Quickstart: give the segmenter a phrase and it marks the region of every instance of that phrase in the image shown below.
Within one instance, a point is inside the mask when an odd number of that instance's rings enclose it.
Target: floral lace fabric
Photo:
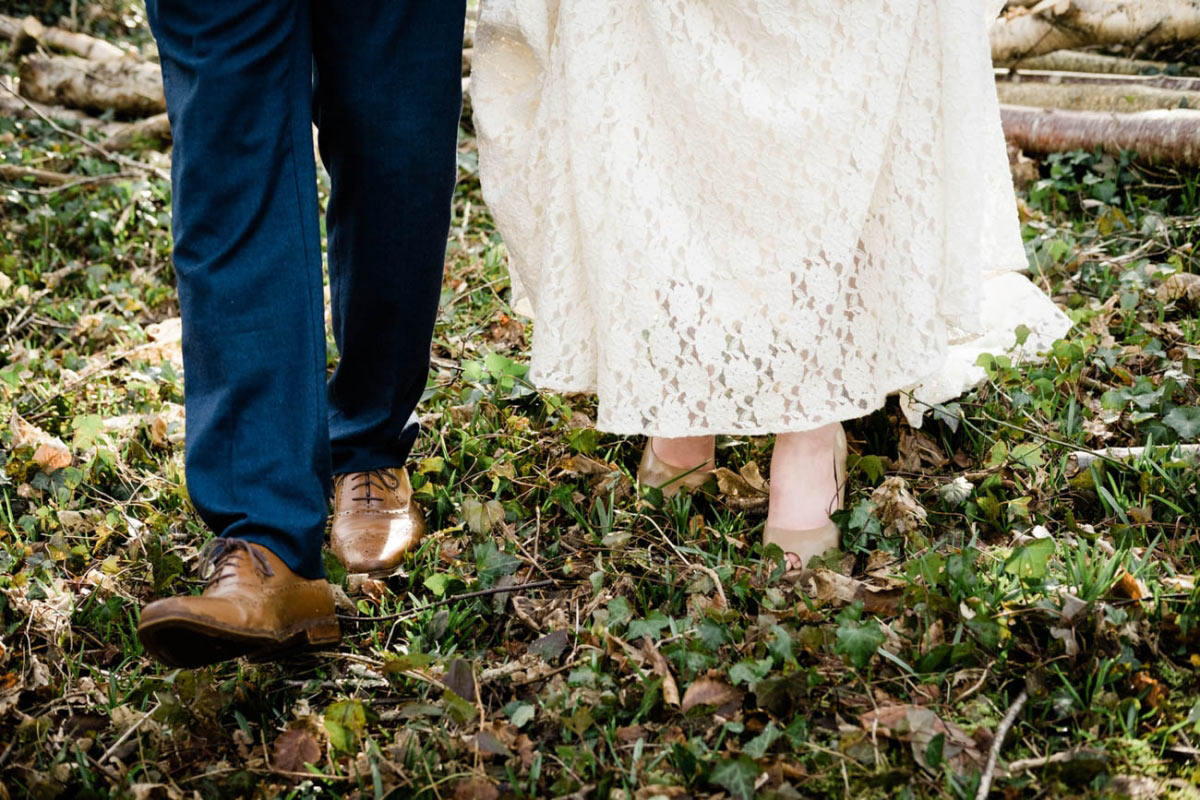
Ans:
[[[987,43],[988,0],[484,0],[476,40],[471,91],[485,197],[507,245],[515,292],[527,299],[535,317],[531,377],[545,389],[598,393],[598,428],[618,433],[666,436],[796,431],[868,414],[895,390],[911,391],[910,418],[920,421],[920,402],[944,402],[982,377],[974,362],[980,348],[1011,349],[1018,323],[1033,330],[1023,347],[1035,351],[1064,333],[1070,324],[1048,298],[1016,271],[1025,267]]]

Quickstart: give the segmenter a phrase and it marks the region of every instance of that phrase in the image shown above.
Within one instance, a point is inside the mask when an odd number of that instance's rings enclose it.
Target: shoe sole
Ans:
[[[202,620],[184,617],[169,617],[138,626],[138,636],[146,651],[154,658],[167,666],[181,668],[197,668],[242,657],[257,663],[277,660],[295,653],[338,643],[341,638],[340,627],[334,617],[315,619],[280,637],[269,637],[220,626]]]

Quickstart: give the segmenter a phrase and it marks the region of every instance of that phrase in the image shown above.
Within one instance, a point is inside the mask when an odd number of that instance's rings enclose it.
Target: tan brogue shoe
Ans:
[[[137,634],[148,653],[167,666],[192,668],[243,656],[259,661],[274,659],[294,650],[337,643],[341,638],[331,588],[325,579],[305,579],[295,574],[267,547],[240,539],[216,538],[209,542],[202,554],[202,563],[213,565],[211,575],[202,595],[167,598],[150,603],[142,611]]]
[[[334,514],[331,533],[332,552],[350,573],[389,573],[397,567],[406,553],[413,549],[427,531],[423,515],[412,497],[413,492],[407,471],[402,467],[343,474],[334,478]]]

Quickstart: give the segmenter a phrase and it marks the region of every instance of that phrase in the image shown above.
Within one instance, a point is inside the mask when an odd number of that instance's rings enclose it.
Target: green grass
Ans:
[[[1025,238],[1036,276],[1078,323],[1040,365],[990,360],[986,384],[939,410],[918,435],[904,428],[897,404],[847,426],[855,450],[846,512],[838,516],[849,557],[816,580],[793,581],[761,546],[762,516],[717,493],[663,499],[633,483],[642,442],[596,433],[594,398],[537,393],[526,380],[529,325],[512,314],[504,248],[480,197],[468,119],[421,439],[410,466],[433,533],[400,574],[378,582],[349,581],[330,559],[330,572],[351,601],[339,649],[296,663],[168,671],[146,659],[133,633],[140,605],[157,596],[196,590],[195,555],[208,536],[187,501],[177,414],[184,386],[178,369],[145,346],[151,325],[177,315],[169,259],[169,187],[156,179],[93,184],[42,195],[26,184],[0,187],[0,270],[12,282],[0,295],[0,416],[21,418],[72,446],[72,464],[53,470],[6,424],[0,442],[0,796],[174,797],[179,796],[466,796],[488,784],[504,797],[801,796],[973,798],[994,730],[1022,689],[1030,696],[1007,737],[1001,763],[1025,760],[1023,770],[997,773],[994,787],[1012,797],[1122,796],[1146,781],[1164,796],[1195,797],[1200,765],[1200,618],[1197,468],[1169,451],[1077,470],[1067,456],[1080,448],[1197,442],[1197,305],[1159,293],[1169,273],[1196,274],[1198,176],[1077,151],[1045,160],[1041,182],[1022,193]],[[1,120],[0,155],[8,162],[91,175],[117,169],[38,121]],[[769,438],[721,438],[718,459],[732,470],[768,464]],[[536,580],[543,588],[457,599],[457,595]],[[713,700],[682,711],[674,698]]]

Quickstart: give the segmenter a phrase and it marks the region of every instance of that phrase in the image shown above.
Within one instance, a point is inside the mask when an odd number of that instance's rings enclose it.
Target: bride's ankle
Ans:
[[[652,437],[646,446],[652,447],[656,457],[670,466],[685,469],[709,469],[713,467],[715,436],[671,437],[673,438]]]

